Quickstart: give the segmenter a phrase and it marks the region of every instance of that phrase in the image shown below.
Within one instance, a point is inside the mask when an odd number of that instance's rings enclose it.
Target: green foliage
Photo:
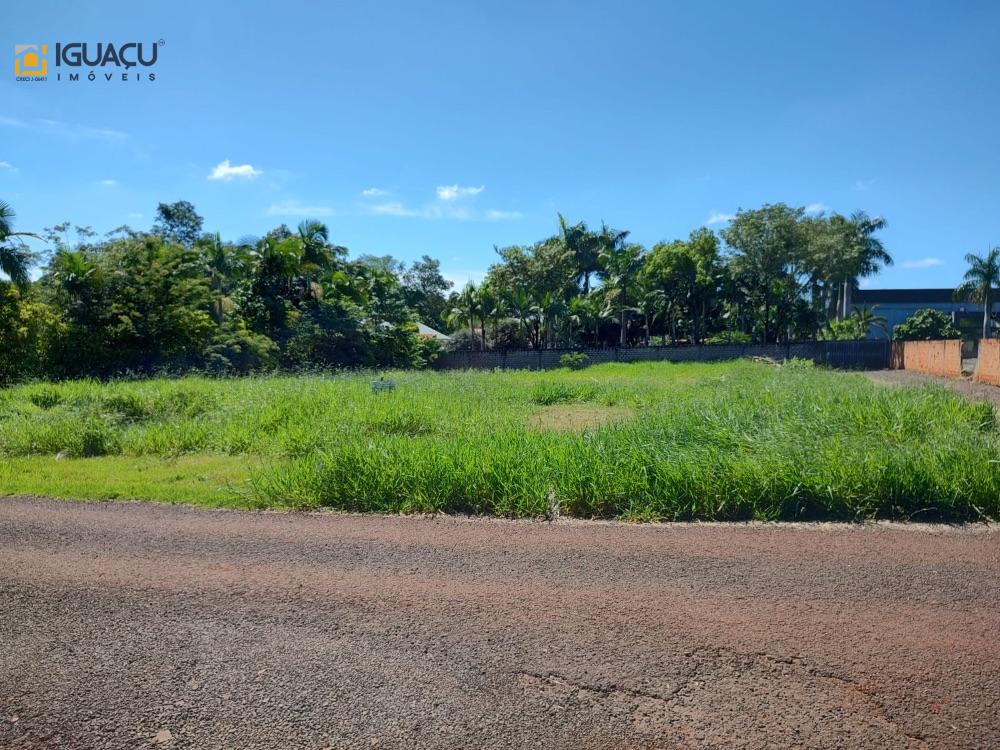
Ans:
[[[57,318],[52,309],[44,304],[25,299],[19,289],[12,283],[0,281],[0,386],[23,379],[44,376],[53,364],[54,348],[53,338],[58,335],[60,328]]]
[[[994,247],[984,257],[969,253],[964,257],[969,266],[964,276],[964,281],[956,291],[956,296],[974,301],[982,305],[984,310],[983,314],[982,337],[987,339],[993,332],[992,316],[995,291],[1000,285],[1000,247]]]
[[[181,200],[171,204],[160,203],[157,208],[156,216],[153,231],[167,241],[179,243],[191,247],[199,237],[203,224],[203,220],[190,202]]]
[[[279,348],[270,338],[250,331],[240,322],[221,326],[209,342],[202,356],[204,368],[212,372],[244,374],[274,368],[279,362]]]
[[[559,361],[561,367],[567,368],[573,370],[578,370],[583,368],[589,364],[589,357],[585,354],[581,352],[574,352],[561,355]]]
[[[837,341],[840,340],[858,340],[864,337],[867,329],[863,329],[858,325],[858,321],[854,317],[841,320],[832,320],[828,322],[827,327],[820,331],[819,338],[823,340]]]
[[[917,311],[905,321],[894,328],[893,333],[894,340],[907,341],[956,339],[961,337],[959,331],[952,325],[950,316],[942,312],[930,308],[926,308]]]
[[[23,238],[32,235],[14,231],[11,208],[0,202],[0,270],[21,290],[17,305],[5,290],[0,377],[9,382],[43,375],[57,378],[192,370],[243,373],[275,367],[425,367],[438,352],[418,339],[413,325],[419,321],[455,334],[449,347],[464,350],[648,345],[652,342],[767,341],[814,337],[835,309],[847,308],[854,280],[891,261],[875,235],[885,222],[863,215],[806,216],[804,209],[777,204],[738,213],[721,237],[703,226],[683,241],[658,243],[651,251],[628,241],[630,232],[572,222],[559,214],[557,233],[530,245],[503,247],[483,282],[452,292],[438,261],[426,255],[408,265],[390,256],[363,255],[349,262],[347,249],[332,242],[327,226],[315,220],[275,227],[263,237],[227,242],[218,234],[202,233],[203,221],[190,202],[160,203],[151,233],[120,227],[101,240],[90,227],[63,222],[43,231],[54,248],[39,280],[30,281],[27,269],[33,261]],[[825,336],[849,336],[846,324],[833,324]]]
[[[425,368],[434,364],[440,356],[443,349],[441,341],[432,336],[420,336],[417,341],[417,346],[415,356],[414,367],[419,368]]]
[[[819,336],[820,340],[859,340],[867,337],[875,328],[887,334],[887,322],[884,317],[875,315],[874,308],[855,308],[854,312],[850,317],[840,320],[830,320],[825,328],[820,331]]]
[[[710,344],[731,344],[746,345],[752,343],[752,338],[750,334],[739,331],[723,331],[708,338],[705,343]]]

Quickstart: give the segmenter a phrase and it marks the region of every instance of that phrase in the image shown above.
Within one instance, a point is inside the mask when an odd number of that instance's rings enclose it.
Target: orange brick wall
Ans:
[[[957,378],[962,376],[961,340],[954,340],[926,341],[907,341],[904,345],[903,357],[904,369],[934,375]]]
[[[976,367],[973,377],[973,381],[987,383],[1000,386],[1000,339],[982,339],[979,343],[979,353]]]

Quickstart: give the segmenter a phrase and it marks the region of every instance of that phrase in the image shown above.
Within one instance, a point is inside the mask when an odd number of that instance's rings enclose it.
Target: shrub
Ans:
[[[584,368],[589,362],[589,358],[586,354],[579,352],[574,352],[561,355],[559,361],[561,367],[567,368],[573,370],[578,370]]]
[[[459,351],[480,350],[482,346],[480,337],[471,333],[466,327],[451,334],[448,342],[446,346],[447,350],[451,352]]]
[[[216,372],[246,373],[272,367],[278,362],[278,347],[272,340],[263,335],[250,331],[241,323],[222,326],[212,339],[202,355],[206,369]]]
[[[816,365],[815,360],[796,357],[792,357],[784,361],[783,367],[795,370],[805,370],[814,369]]]
[[[818,338],[825,341],[835,341],[858,340],[864,337],[865,331],[861,330],[856,319],[851,317],[840,320],[833,320],[829,321],[826,327],[820,330]]]
[[[442,345],[440,341],[432,336],[420,336],[418,342],[416,356],[416,360],[413,365],[418,368],[425,368],[431,366],[439,357],[442,350]]]
[[[956,339],[961,337],[960,332],[952,325],[950,317],[944,313],[930,308],[926,308],[917,311],[901,324],[895,326],[893,334],[895,340],[906,341]]]

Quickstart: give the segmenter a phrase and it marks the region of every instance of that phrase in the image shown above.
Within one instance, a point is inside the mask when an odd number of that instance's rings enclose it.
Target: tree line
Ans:
[[[699,227],[687,237],[646,247],[630,241],[629,231],[569,221],[559,214],[555,234],[532,244],[496,248],[497,259],[481,282],[456,291],[442,275],[439,262],[427,255],[407,265],[390,256],[349,258],[348,249],[332,241],[326,224],[305,220],[294,229],[281,225],[262,236],[229,241],[203,230],[203,220],[188,201],[159,204],[154,225],[142,232],[123,225],[100,238],[88,227],[63,223],[32,233],[15,230],[13,209],[0,202],[0,269],[9,281],[0,279],[0,380],[191,369],[239,373],[278,367],[421,367],[438,356],[439,342],[418,334],[417,322],[451,334],[449,346],[462,349],[622,346],[649,344],[770,343],[821,338],[862,338],[880,319],[871,310],[854,308],[850,299],[859,281],[893,262],[878,235],[887,222],[863,213],[810,215],[804,208],[778,203],[738,212],[721,232]],[[44,239],[44,253],[30,252],[27,238]]]
[[[492,266],[481,285],[469,285],[454,297],[447,319],[453,329],[464,325],[468,347],[552,347],[739,342],[771,343],[822,337],[849,338],[872,311],[854,311],[850,297],[860,279],[874,274],[893,261],[877,235],[887,224],[860,211],[848,217],[839,214],[809,215],[804,208],[774,204],[751,210],[740,210],[720,233],[699,227],[687,239],[659,243],[648,249],[629,240],[629,231],[570,222],[559,214],[558,233],[532,245],[497,248],[500,261]],[[836,325],[850,319],[850,326]]]

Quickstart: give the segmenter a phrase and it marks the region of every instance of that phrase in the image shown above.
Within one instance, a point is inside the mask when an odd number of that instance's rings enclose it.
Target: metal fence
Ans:
[[[743,345],[724,344],[696,346],[666,346],[613,348],[459,351],[442,354],[434,365],[438,369],[549,369],[559,367],[561,357],[568,353],[581,353],[587,355],[589,363],[649,361],[707,361],[728,360],[758,356],[776,359],[798,358],[809,359],[830,367],[856,369],[888,369],[890,362],[891,341],[860,341],[798,342],[785,344]]]

